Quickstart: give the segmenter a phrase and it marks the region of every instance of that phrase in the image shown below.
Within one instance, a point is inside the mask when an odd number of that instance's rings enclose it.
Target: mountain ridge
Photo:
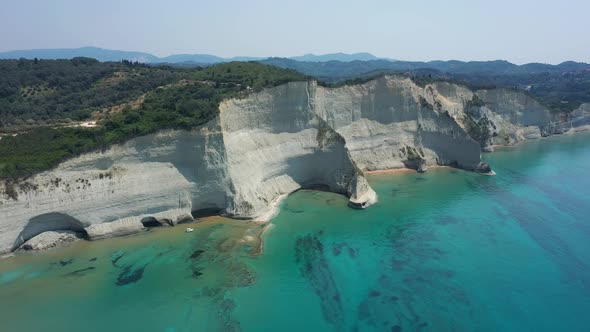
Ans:
[[[22,58],[31,59],[35,58],[48,59],[70,59],[76,57],[87,57],[96,59],[103,62],[108,61],[117,61],[126,60],[157,64],[164,63],[170,63],[174,64],[178,63],[193,64],[211,64],[236,61],[258,61],[270,58],[268,57],[237,56],[225,58],[210,54],[172,54],[167,56],[161,57],[145,52],[114,50],[88,46],[87,47],[73,48],[40,49],[20,50],[16,50],[0,52],[0,59],[17,59]],[[334,53],[317,55],[313,54],[306,54],[302,56],[295,56],[288,58],[298,61],[311,61],[315,62],[334,61],[334,60],[346,62],[351,61],[385,60],[394,61],[389,59],[380,58],[368,53],[364,52],[351,54],[341,53]]]
[[[312,62],[316,62],[339,61],[343,62],[360,61],[383,60],[392,61],[398,61],[393,59],[381,58],[367,52],[364,52],[348,54],[340,52],[336,53],[331,53],[318,55],[310,53],[300,56],[293,56],[288,58],[296,61]]]
[[[519,68],[523,69],[548,70],[557,67],[566,70],[575,70],[582,65],[590,66],[586,62],[566,61],[559,64],[536,63],[529,63],[518,65],[505,60],[473,61],[449,60],[415,61],[397,60],[379,57],[367,52],[349,53],[336,52],[338,53],[316,54],[310,53],[299,56],[283,57],[261,57],[239,56],[225,58],[210,54],[173,54],[163,57],[159,57],[147,52],[115,50],[89,46],[77,48],[55,48],[43,49],[15,50],[0,52],[0,59],[17,59],[21,58],[32,59],[36,57],[42,59],[70,59],[76,57],[87,57],[96,59],[103,62],[127,60],[153,64],[164,64],[205,65],[236,61],[258,61],[268,63],[279,59],[306,63],[323,64],[335,61],[345,63],[368,62],[374,64],[379,64],[380,69],[390,69],[385,67],[400,68],[404,70],[430,68],[445,71],[455,71],[456,67],[475,66],[484,64],[501,69]]]

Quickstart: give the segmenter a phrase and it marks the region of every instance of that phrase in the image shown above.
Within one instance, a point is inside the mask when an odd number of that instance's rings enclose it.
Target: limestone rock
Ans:
[[[355,178],[351,183],[349,189],[350,193],[349,206],[359,209],[363,209],[369,207],[377,202],[377,195],[374,191],[370,186],[363,174],[358,174]]]
[[[145,230],[144,225],[136,218],[128,218],[111,222],[96,224],[91,225],[85,229],[87,233],[90,240],[96,240],[111,237],[127,235],[140,232]]]
[[[482,162],[481,161],[475,169],[476,172],[484,174],[493,174],[493,172],[491,168],[488,163]]]
[[[21,246],[20,249],[25,250],[45,250],[53,247],[57,247],[67,243],[71,243],[80,239],[80,236],[76,232],[70,231],[48,231],[40,234],[30,239]]]
[[[418,173],[424,173],[428,171],[428,169],[425,162],[423,161],[421,162],[420,162],[418,167],[417,170]]]

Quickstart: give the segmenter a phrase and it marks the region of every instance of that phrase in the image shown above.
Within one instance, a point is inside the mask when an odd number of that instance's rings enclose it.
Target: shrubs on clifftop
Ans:
[[[310,78],[294,70],[281,68],[262,64],[254,62],[230,62],[207,67],[195,73],[195,79],[210,81],[215,83],[217,87],[223,87],[240,91],[247,89],[249,86],[253,91],[258,91],[264,88],[276,86],[293,81],[303,81]]]
[[[103,63],[87,58],[75,58],[71,60],[0,60],[0,131],[6,131],[28,129],[49,124],[53,125],[75,120],[83,120],[89,117],[92,112],[130,101],[159,86],[174,82],[180,76],[186,74],[186,70],[167,68],[149,67],[139,64],[112,62]]]
[[[47,128],[39,128],[39,129],[15,136],[5,136],[0,141],[0,178],[14,180],[23,177],[29,176],[40,170],[48,169],[72,156],[98,148],[102,144],[104,144],[104,135],[101,130],[90,128],[86,129],[76,128],[63,128],[59,129]]]

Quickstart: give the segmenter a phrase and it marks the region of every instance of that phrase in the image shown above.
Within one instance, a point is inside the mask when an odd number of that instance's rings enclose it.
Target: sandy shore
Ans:
[[[416,173],[416,170],[407,168],[399,168],[397,169],[375,170],[369,171],[365,171],[365,174],[370,175],[386,174],[405,173]]]
[[[418,172],[414,169],[404,168],[397,168],[397,169],[375,170],[369,171],[365,171],[365,174],[370,175],[388,174],[407,173],[416,173]],[[435,165],[433,166],[427,166],[428,169],[442,168],[446,168],[450,169],[453,167],[441,165]]]
[[[282,201],[289,195],[287,194],[282,194],[284,195],[280,195],[273,200],[270,205],[268,211],[257,217],[254,220],[258,222],[267,222],[271,220],[273,218],[279,213],[279,206]]]

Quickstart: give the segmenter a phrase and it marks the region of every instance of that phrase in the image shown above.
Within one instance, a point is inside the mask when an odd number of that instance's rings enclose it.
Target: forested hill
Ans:
[[[506,75],[573,72],[578,71],[590,70],[590,64],[570,61],[556,65],[537,63],[518,65],[503,60],[487,61],[431,61],[427,62],[415,61],[394,61],[382,59],[377,59],[365,61],[326,61],[322,62],[312,61],[296,61],[292,59],[275,57],[266,59],[259,62],[285,68],[293,69],[305,74],[313,76],[326,81],[335,81],[353,78],[375,71],[404,72],[418,70],[429,69],[445,73],[462,74],[469,75],[473,74]]]
[[[172,83],[184,74],[182,70],[170,68],[149,68],[143,65],[126,62],[108,62],[102,63],[90,58],[75,58],[71,60],[0,60],[0,122],[0,131],[12,131],[50,124],[65,124],[75,121],[89,119],[92,113],[132,100],[157,87]]]
[[[245,91],[248,86],[256,90],[288,81],[306,79],[303,75],[291,70],[253,63],[228,63],[206,68],[175,68],[167,66],[149,66],[135,62],[101,62],[88,58],[75,58],[71,60],[0,60],[0,133],[12,132],[42,126],[52,126],[67,125],[77,121],[102,118],[111,111],[133,102],[159,87],[177,84],[171,91],[193,87],[199,82],[207,81],[214,85],[200,84],[199,90],[207,89],[215,90],[215,95]],[[180,98],[180,103],[187,98]],[[178,85],[182,80],[185,84]]]
[[[113,143],[122,142],[130,138],[151,133],[164,128],[190,128],[204,123],[216,115],[219,102],[225,98],[238,96],[291,81],[305,80],[309,78],[292,70],[250,62],[231,62],[203,68],[182,69],[164,66],[152,67],[127,61],[102,63],[90,58],[75,58],[70,60],[0,60],[0,165],[0,179],[18,179],[52,167],[64,160],[78,154],[107,147]],[[89,128],[80,126],[82,120],[96,122],[96,127]]]

